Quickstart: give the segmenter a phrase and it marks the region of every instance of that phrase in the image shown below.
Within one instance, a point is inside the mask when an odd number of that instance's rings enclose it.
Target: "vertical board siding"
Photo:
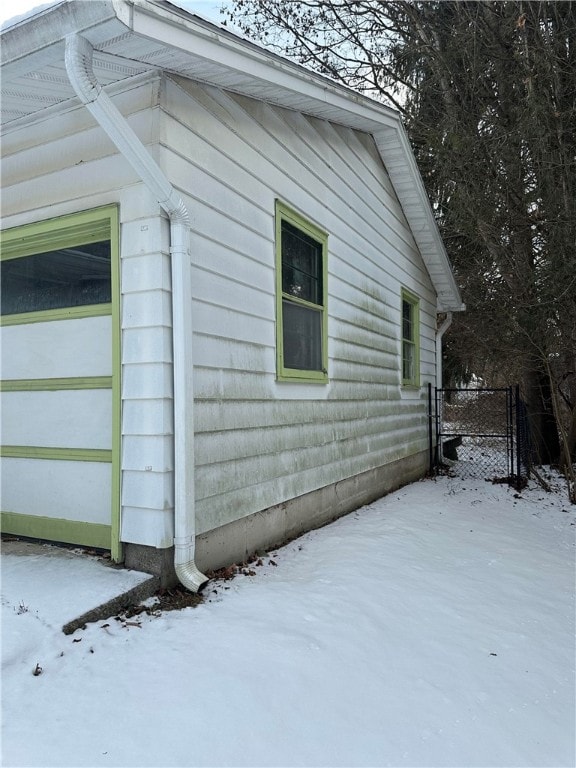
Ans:
[[[160,158],[168,174],[184,195],[193,214],[192,257],[194,268],[196,479],[198,528],[201,533],[304,493],[426,449],[427,445],[425,390],[407,393],[400,387],[400,298],[403,285],[420,296],[423,386],[434,374],[435,294],[400,207],[370,138],[347,129],[179,79],[167,83]],[[329,384],[303,387],[275,381],[274,201],[278,197],[329,233]]]

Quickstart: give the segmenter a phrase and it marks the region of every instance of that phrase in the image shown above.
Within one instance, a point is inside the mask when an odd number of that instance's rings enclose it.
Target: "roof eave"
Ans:
[[[129,3],[112,0],[101,0],[97,2],[89,2],[75,3],[64,0],[44,8],[32,16],[23,18],[14,24],[2,29],[2,45],[0,49],[0,65],[5,72],[9,71],[10,65],[28,57],[35,55],[40,51],[62,42],[68,34],[77,33],[81,34],[92,28],[100,25],[104,22],[117,19],[129,27],[132,7]]]
[[[67,34],[85,34],[97,50],[99,40],[104,44],[111,28],[117,31],[119,21],[123,28],[169,50],[177,49],[194,57],[223,65],[239,77],[238,93],[242,93],[242,80],[254,86],[248,96],[253,95],[255,84],[260,84],[267,89],[266,101],[290,109],[296,94],[303,113],[372,134],[438,295],[438,311],[461,311],[463,305],[413,153],[399,115],[396,111],[321,75],[317,74],[217,25],[191,14],[173,5],[156,0],[101,0],[97,2],[60,2],[6,29],[2,34],[1,64],[5,76],[24,59],[43,61],[51,50],[56,56]],[[174,72],[187,77],[186,71]]]
[[[396,111],[357,92],[266,50],[245,38],[241,38],[227,30],[198,17],[187,17],[186,12],[173,6],[169,11],[164,3],[152,0],[148,3],[134,6],[133,27],[135,32],[157,40],[160,34],[164,34],[166,44],[184,47],[186,31],[192,31],[203,38],[204,48],[195,52],[212,59],[216,54],[212,47],[217,45],[220,53],[223,46],[229,57],[228,65],[256,78],[306,96],[313,102],[321,102],[323,110],[328,104],[342,114],[341,123],[372,134],[406,216],[411,226],[416,243],[429,270],[438,295],[438,312],[462,311],[464,306],[406,133],[399,115]],[[382,138],[393,135],[400,148],[403,161],[396,171],[390,169]],[[424,212],[425,224],[425,238],[414,220],[408,196],[417,196],[419,213]],[[408,195],[401,187],[398,180],[401,175],[412,180]],[[440,283],[433,274],[439,270],[444,275]],[[431,252],[435,252],[434,265],[430,264]],[[166,24],[166,28],[158,24],[159,16]],[[310,108],[309,115],[316,111]]]

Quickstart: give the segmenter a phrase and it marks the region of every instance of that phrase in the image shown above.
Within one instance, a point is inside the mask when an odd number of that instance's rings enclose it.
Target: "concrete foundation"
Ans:
[[[429,457],[426,451],[390,464],[382,466],[279,504],[200,535],[196,540],[196,564],[201,571],[213,570],[235,563],[243,562],[255,552],[278,547],[310,530],[320,527],[425,475],[429,464]],[[125,566],[158,576],[164,588],[177,583],[173,562],[174,548],[156,549],[152,547],[125,543]]]
[[[149,546],[129,543],[123,544],[124,556],[124,563],[125,567],[154,575],[160,579],[159,586],[163,588],[169,587],[175,585],[178,581],[174,567],[174,547],[163,549],[159,549]]]

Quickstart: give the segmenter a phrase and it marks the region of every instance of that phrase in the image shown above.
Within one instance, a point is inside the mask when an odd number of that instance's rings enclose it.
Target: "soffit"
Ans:
[[[135,4],[113,0],[93,0],[88,2],[58,3],[2,32],[1,125],[6,129],[13,120],[38,115],[46,108],[76,97],[66,75],[64,56],[66,34],[78,32],[88,39],[94,48],[94,73],[104,87],[147,71],[162,70],[228,90],[365,131],[373,109],[372,102],[326,78],[322,78],[219,27],[167,3],[150,1]],[[378,104],[375,125],[386,118],[392,126],[397,119],[392,110]],[[357,114],[349,108],[350,103],[363,104],[366,114]]]

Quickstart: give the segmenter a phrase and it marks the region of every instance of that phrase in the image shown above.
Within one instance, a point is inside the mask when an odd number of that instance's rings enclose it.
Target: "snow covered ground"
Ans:
[[[4,639],[2,676],[3,766],[461,766],[575,766],[575,553],[576,511],[561,492],[548,494],[535,485],[521,492],[480,480],[445,477],[413,484],[267,555],[253,575],[208,585],[202,606],[158,615],[98,622],[65,637],[50,620],[42,622],[32,634],[9,631]],[[12,611],[8,624],[31,622],[30,611],[18,612],[14,594],[2,609]],[[38,663],[43,673],[32,674]]]

